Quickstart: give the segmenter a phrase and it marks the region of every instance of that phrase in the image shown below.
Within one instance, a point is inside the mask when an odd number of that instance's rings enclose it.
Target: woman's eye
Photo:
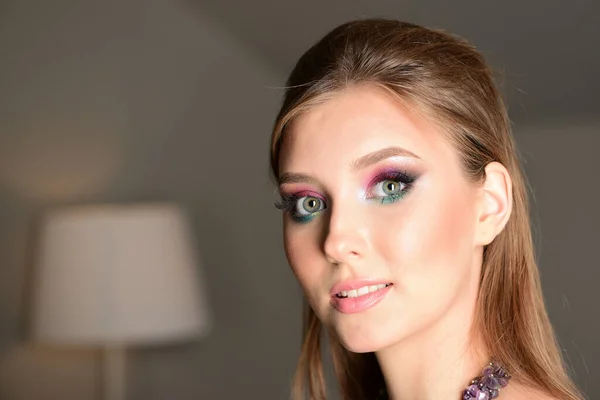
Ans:
[[[404,198],[412,188],[419,176],[406,172],[396,172],[392,171],[380,175],[371,182],[367,193],[366,198],[376,200],[384,204],[388,204],[396,202]]]
[[[311,196],[303,196],[305,197],[298,198],[295,209],[296,213],[303,216],[310,215],[315,213],[324,209],[324,205],[323,201],[319,198]]]
[[[396,196],[401,194],[405,188],[406,184],[393,179],[385,179],[375,185],[374,190],[373,197],[381,197]]]
[[[292,219],[297,222],[308,222],[322,211],[327,208],[325,201],[319,197],[308,195],[283,194],[281,200],[281,201],[275,203],[275,207],[283,211],[288,212]]]

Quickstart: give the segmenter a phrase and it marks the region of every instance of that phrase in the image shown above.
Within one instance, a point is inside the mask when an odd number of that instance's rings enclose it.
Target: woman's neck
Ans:
[[[462,393],[472,379],[481,373],[482,368],[489,362],[489,355],[485,348],[481,334],[473,338],[471,330],[473,318],[464,317],[475,313],[458,312],[461,307],[456,307],[454,311],[450,310],[439,322],[425,331],[392,346],[377,352],[377,358],[384,376],[390,400],[418,400],[461,399]]]

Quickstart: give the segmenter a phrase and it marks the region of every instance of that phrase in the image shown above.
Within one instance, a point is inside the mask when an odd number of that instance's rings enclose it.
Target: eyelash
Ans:
[[[286,194],[282,196],[280,201],[275,203],[275,207],[285,212],[289,212],[293,220],[297,222],[307,222],[311,220],[314,216],[326,208],[326,206],[316,212],[304,215],[300,214],[296,211],[297,205],[299,200],[306,197],[314,198],[319,200],[324,205],[324,200],[319,197],[306,194]]]
[[[297,222],[307,222],[311,220],[322,211],[327,208],[325,201],[320,197],[304,191],[299,193],[282,195],[280,201],[275,203],[275,207],[285,212],[290,212],[291,218]],[[379,196],[365,197],[369,200],[378,200],[382,204],[392,204],[402,199],[410,190],[418,177],[415,175],[407,172],[393,171],[387,171],[378,175],[372,180],[368,186],[368,192],[378,185],[386,181],[391,181],[399,183],[403,187],[399,193],[387,196]],[[297,208],[299,200],[307,197],[316,199],[321,202],[322,206],[319,210],[313,213],[305,214],[301,214],[297,212]]]

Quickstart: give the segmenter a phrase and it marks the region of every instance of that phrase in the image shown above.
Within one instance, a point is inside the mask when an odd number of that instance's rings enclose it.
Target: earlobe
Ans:
[[[504,228],[510,217],[512,210],[512,180],[508,171],[503,165],[497,162],[491,162],[485,168],[485,181],[482,186],[479,196],[479,213],[477,221],[476,243],[480,245],[488,245]]]

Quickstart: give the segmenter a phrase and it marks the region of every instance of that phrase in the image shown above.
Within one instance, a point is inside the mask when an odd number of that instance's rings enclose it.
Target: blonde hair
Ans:
[[[520,166],[505,107],[492,78],[492,72],[481,55],[466,41],[450,34],[395,20],[369,19],[346,23],[333,30],[306,52],[297,63],[288,80],[282,107],[277,117],[271,139],[271,169],[276,178],[279,174],[280,148],[286,129],[296,117],[345,88],[360,84],[373,84],[390,92],[399,100],[436,123],[458,152],[466,176],[476,184],[485,178],[484,166],[493,161],[503,164],[510,173],[513,184],[513,212],[503,231],[484,249],[482,271],[474,328],[482,332],[487,350],[518,381],[534,387],[560,399],[577,400],[583,398],[568,375],[544,305],[533,247],[529,215],[526,182]],[[382,374],[373,353],[358,354],[347,351],[330,335],[333,362],[343,399],[376,398],[386,388]],[[309,399],[326,399],[321,352],[322,325],[311,308],[305,303],[303,344],[294,383],[293,394],[294,399],[303,399],[307,388]]]

